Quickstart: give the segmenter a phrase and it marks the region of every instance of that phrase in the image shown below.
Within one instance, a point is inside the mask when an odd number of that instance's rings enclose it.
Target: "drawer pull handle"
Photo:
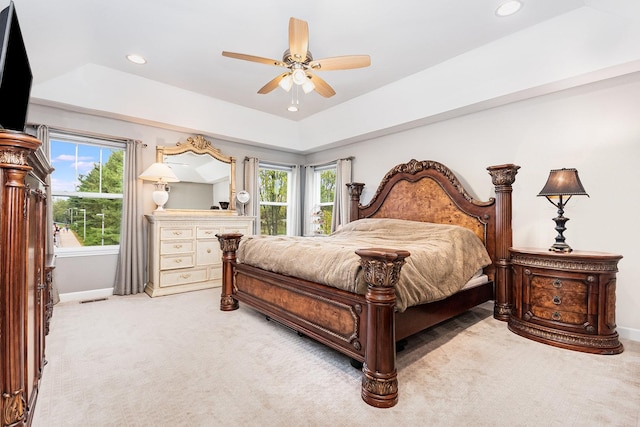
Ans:
[[[207,253],[211,253],[212,252],[210,248],[208,248],[207,251]]]
[[[175,247],[174,248],[178,249],[182,248],[182,245],[177,244],[173,246]]]
[[[191,274],[189,273],[184,273],[179,276],[183,279],[187,279],[191,277]]]
[[[552,313],[552,319],[555,320],[559,320],[561,319],[561,315],[558,311]]]
[[[562,286],[562,281],[559,279],[555,279],[552,284],[555,288],[561,288]]]
[[[209,235],[213,234],[213,231],[205,231],[205,234]]]
[[[562,301],[560,297],[556,295],[556,296],[553,297],[552,302],[557,305],[560,305]]]
[[[173,261],[176,263],[181,263],[182,261],[182,259],[180,258],[176,259]]]

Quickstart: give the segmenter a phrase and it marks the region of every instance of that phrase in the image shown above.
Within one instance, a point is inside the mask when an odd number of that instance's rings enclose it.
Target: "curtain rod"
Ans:
[[[315,167],[328,165],[332,163],[336,162],[339,160],[354,160],[355,158],[355,156],[349,156],[349,157],[337,159],[329,161],[311,164],[306,164],[303,166],[308,167]]]
[[[91,138],[120,142],[127,143],[132,142],[139,143],[143,143],[143,146],[147,146],[140,140],[136,140],[136,139],[112,136],[86,131],[82,131],[66,128],[49,126],[41,123],[28,123],[29,126],[32,126],[37,129],[38,126],[46,126],[49,130],[49,132],[59,133],[63,134],[79,136],[83,136]]]

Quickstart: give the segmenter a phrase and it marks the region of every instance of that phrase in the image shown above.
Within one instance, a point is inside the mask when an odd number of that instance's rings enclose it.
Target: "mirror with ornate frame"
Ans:
[[[156,146],[156,162],[165,163],[169,165],[180,181],[170,185],[170,197],[165,207],[169,209],[186,210],[210,210],[235,212],[236,193],[235,186],[236,161],[234,157],[224,155],[202,136],[189,137],[184,143],[179,142],[174,146]],[[228,205],[227,209],[222,208]]]

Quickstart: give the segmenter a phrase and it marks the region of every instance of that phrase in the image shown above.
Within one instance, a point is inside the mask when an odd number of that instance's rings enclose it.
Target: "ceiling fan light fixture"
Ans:
[[[315,85],[314,84],[310,79],[306,79],[306,80],[302,85],[302,89],[305,94],[307,94],[311,92],[315,89]]]
[[[291,89],[293,84],[293,80],[291,74],[289,74],[280,80],[279,85],[279,86],[288,93]]]
[[[290,112],[297,112],[299,110],[297,105],[293,103],[289,105],[287,109]]]
[[[292,77],[293,82],[297,85],[302,85],[308,80],[306,74],[304,70],[300,68],[298,68],[293,70],[291,75]]]

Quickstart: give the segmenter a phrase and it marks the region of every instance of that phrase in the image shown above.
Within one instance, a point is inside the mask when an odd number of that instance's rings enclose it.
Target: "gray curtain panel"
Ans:
[[[49,174],[46,178],[46,194],[47,198],[46,211],[47,220],[46,224],[48,236],[53,236],[53,206],[51,184],[51,175]],[[43,143],[41,148],[49,161],[50,161],[49,127],[45,125],[38,125],[36,128],[36,137]],[[56,305],[59,301],[59,292],[54,280],[52,287],[53,301]],[[53,239],[47,239],[46,254],[54,254],[54,243]]]
[[[244,190],[248,192],[250,196],[249,202],[245,207],[245,214],[255,216],[254,229],[254,234],[259,235],[260,233],[260,213],[259,204],[260,200],[259,187],[259,159],[255,158],[245,157],[244,164]]]
[[[341,226],[350,222],[350,210],[349,208],[350,198],[346,184],[351,182],[352,176],[352,162],[350,158],[337,160],[336,169],[336,178],[334,196],[334,203],[332,219],[331,231],[334,232]]]
[[[143,214],[142,191],[142,183],[137,177],[142,171],[142,157],[141,152],[143,145],[140,141],[128,141],[126,151],[125,160],[123,206],[120,241],[120,247],[114,284],[114,295],[125,295],[136,294],[144,291],[146,275],[145,271],[147,250],[146,245],[146,231]]]

